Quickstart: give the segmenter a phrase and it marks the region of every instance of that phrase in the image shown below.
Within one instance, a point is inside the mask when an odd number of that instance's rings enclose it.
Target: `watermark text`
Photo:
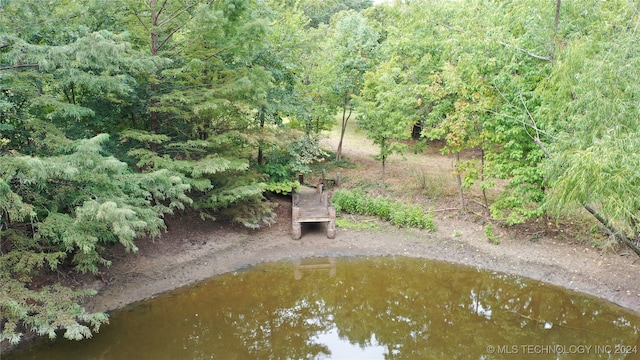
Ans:
[[[620,354],[624,355],[629,354],[638,354],[638,349],[637,345],[625,345],[619,344],[613,345],[605,344],[601,345],[579,344],[571,344],[567,345],[561,344],[554,344],[550,345],[540,344],[522,344],[514,345],[499,344],[495,345],[488,345],[486,349],[487,353],[492,354],[517,354],[522,355],[555,354]]]

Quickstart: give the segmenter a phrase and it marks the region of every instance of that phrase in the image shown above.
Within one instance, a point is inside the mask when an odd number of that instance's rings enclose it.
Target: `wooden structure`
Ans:
[[[301,186],[297,192],[292,192],[292,237],[297,240],[301,238],[302,234],[302,223],[319,222],[327,222],[327,237],[331,239],[335,238],[335,229],[336,209],[328,204],[327,194],[323,190],[322,183],[316,188]]]
[[[331,178],[327,177],[326,169],[322,169],[322,176],[319,182],[325,186],[334,185],[332,186],[338,187],[340,186],[341,178],[341,173],[339,172],[336,173],[336,177],[335,178]]]

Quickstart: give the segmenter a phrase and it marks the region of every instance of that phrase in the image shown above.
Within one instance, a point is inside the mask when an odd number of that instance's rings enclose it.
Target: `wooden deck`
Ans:
[[[327,194],[322,189],[321,184],[318,188],[314,188],[305,186],[300,187],[297,192],[292,193],[292,235],[295,240],[300,239],[302,234],[301,229],[302,223],[309,222],[327,222],[327,237],[333,239],[335,236],[335,207],[328,206]]]

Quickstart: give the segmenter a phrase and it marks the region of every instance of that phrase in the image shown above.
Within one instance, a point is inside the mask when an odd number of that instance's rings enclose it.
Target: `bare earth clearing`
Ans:
[[[84,286],[99,290],[99,294],[86,304],[90,311],[109,311],[221,273],[237,270],[261,262],[316,256],[402,255],[436,259],[529,277],[603,298],[640,313],[640,262],[634,254],[623,249],[617,252],[597,249],[582,241],[573,241],[558,228],[534,236],[538,229],[523,226],[516,229],[495,228],[501,244],[495,246],[485,238],[483,221],[476,216],[459,216],[457,211],[446,210],[456,206],[454,180],[451,175],[451,159],[429,149],[424,154],[393,157],[387,167],[389,187],[414,187],[424,178],[437,185],[443,196],[433,200],[419,195],[407,201],[419,202],[436,209],[437,233],[408,229],[399,229],[385,223],[380,224],[382,230],[354,230],[338,228],[336,239],[327,239],[323,225],[303,225],[302,240],[291,240],[291,206],[289,197],[276,198],[279,204],[277,224],[257,231],[250,231],[219,222],[203,221],[193,214],[179,214],[168,220],[169,231],[159,239],[139,241],[140,252],[134,254],[114,251],[111,255],[114,264],[95,277],[76,278]],[[354,169],[342,169],[345,182],[374,183],[378,181],[381,166],[371,157],[377,150],[362,134],[350,129],[345,140],[344,151],[348,158],[358,165]],[[336,149],[335,132],[325,142],[328,148]],[[352,217],[357,221],[371,220],[360,217]]]

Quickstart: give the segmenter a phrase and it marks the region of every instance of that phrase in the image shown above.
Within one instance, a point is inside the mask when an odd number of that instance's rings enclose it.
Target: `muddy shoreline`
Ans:
[[[595,296],[640,313],[640,281],[637,274],[640,263],[632,254],[612,254],[587,246],[566,243],[553,238],[543,237],[534,242],[516,238],[500,232],[501,242],[498,246],[487,241],[480,225],[465,221],[444,218],[438,220],[438,231],[434,233],[412,229],[400,229],[383,222],[380,230],[361,230],[339,229],[335,239],[327,239],[322,225],[304,226],[302,240],[292,240],[287,222],[283,220],[271,227],[256,231],[230,229],[222,225],[212,225],[192,217],[174,219],[170,231],[160,239],[143,241],[139,254],[123,254],[121,259],[92,282],[87,282],[85,286],[100,290],[99,294],[86,304],[89,311],[111,311],[128,305],[216,275],[264,262],[311,257],[334,257],[399,255],[439,260],[526,277]]]

